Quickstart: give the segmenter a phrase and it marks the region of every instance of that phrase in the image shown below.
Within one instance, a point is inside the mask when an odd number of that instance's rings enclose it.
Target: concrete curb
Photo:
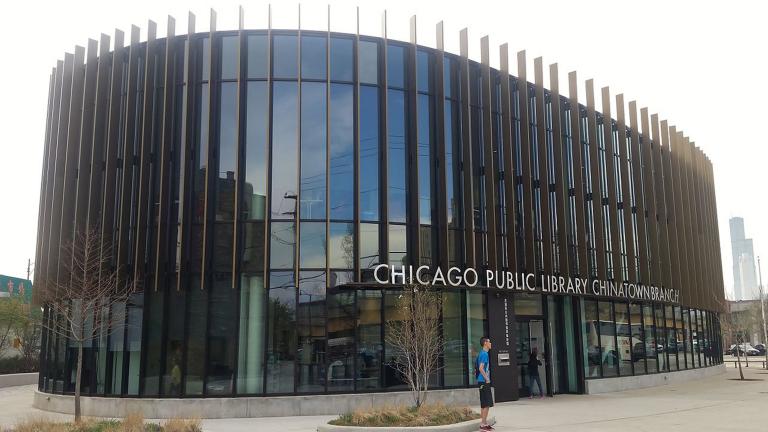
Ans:
[[[0,375],[0,388],[36,384],[38,383],[38,373],[33,373],[4,374]]]
[[[480,420],[478,419],[449,425],[416,427],[369,427],[347,426],[322,425],[317,428],[317,432],[426,432],[430,431],[451,432],[467,432],[479,430]],[[489,423],[493,426],[496,422],[494,417],[489,417]]]
[[[132,413],[141,413],[147,418],[158,419],[180,417],[193,417],[206,419],[225,418],[281,417],[294,416],[334,415],[388,405],[393,406],[411,404],[411,392],[386,392],[380,393],[244,397],[212,398],[131,398],[82,396],[81,401],[83,415],[97,417],[123,417]],[[460,388],[462,389],[434,390],[428,392],[430,402],[441,402],[447,405],[471,406],[477,402],[477,388]],[[72,415],[74,411],[74,397],[70,395],[52,394],[36,391],[34,395],[33,406],[38,409]]]

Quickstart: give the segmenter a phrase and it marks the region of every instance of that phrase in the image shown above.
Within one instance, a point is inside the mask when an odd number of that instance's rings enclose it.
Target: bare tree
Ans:
[[[439,359],[443,351],[442,325],[440,318],[440,313],[442,309],[442,298],[439,292],[428,287],[415,285],[406,285],[396,302],[394,310],[394,319],[387,320],[385,341],[394,349],[393,367],[398,371],[410,390],[415,405],[418,409],[425,403],[429,386],[429,380],[433,373],[439,370]]]
[[[80,396],[83,359],[83,348],[86,343],[108,335],[114,331],[123,328],[125,317],[111,315],[113,305],[125,304],[131,292],[139,287],[131,284],[120,268],[116,268],[111,265],[111,245],[103,241],[99,229],[94,227],[82,232],[76,232],[71,242],[62,246],[61,263],[62,270],[56,280],[43,280],[38,286],[43,285],[40,293],[42,303],[49,313],[48,318],[43,320],[43,326],[49,333],[68,339],[77,349],[77,359],[75,389],[75,421],[79,421],[81,417]]]

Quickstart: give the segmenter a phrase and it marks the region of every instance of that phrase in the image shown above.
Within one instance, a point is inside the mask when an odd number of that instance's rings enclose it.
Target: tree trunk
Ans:
[[[75,423],[79,422],[81,419],[81,407],[80,403],[81,383],[82,366],[83,348],[83,343],[79,341],[78,345],[78,349],[77,366],[76,372],[75,395]]]
[[[738,344],[736,346],[737,361],[741,380],[744,380],[744,377],[741,365],[740,354],[740,352]]]

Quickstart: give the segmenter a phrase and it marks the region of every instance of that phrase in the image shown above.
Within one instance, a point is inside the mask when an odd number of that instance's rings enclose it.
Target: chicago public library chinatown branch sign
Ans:
[[[438,266],[432,273],[429,266],[420,266],[380,264],[373,269],[374,281],[381,285],[402,285],[413,284],[451,287],[492,289],[534,293],[545,293],[608,297],[622,299],[679,303],[679,290],[675,289],[624,282],[620,283],[596,279],[578,278],[542,274],[537,281],[535,273],[528,273],[493,270],[478,271],[473,268],[462,269],[457,267],[450,267],[446,272]]]

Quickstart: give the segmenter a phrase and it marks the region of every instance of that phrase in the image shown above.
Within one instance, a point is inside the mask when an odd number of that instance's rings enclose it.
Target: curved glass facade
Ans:
[[[413,44],[365,36],[309,31],[248,30],[190,34],[138,43],[137,33],[125,47],[120,34],[112,52],[93,45],[66,55],[51,74],[35,276],[55,277],[59,250],[78,230],[97,225],[117,249],[113,261],[142,282],[129,301],[106,311],[118,329],[85,345],[83,394],[152,397],[260,396],[402,390],[383,324],[400,318],[393,308],[398,290],[374,284],[373,268],[382,264],[505,270],[651,285],[680,290],[679,302],[633,301],[611,297],[542,294],[510,295],[514,330],[512,364],[523,364],[532,345],[547,353],[547,389],[559,393],[584,391],[584,379],[656,373],[720,364],[720,332],[717,319],[723,295],[711,162],[681,133],[630,103],[628,116],[619,95],[613,120],[607,88],[603,90],[603,113],[596,112],[592,81],[587,82],[586,104],[580,104],[572,75],[570,97],[559,95],[556,68],[549,89],[544,88],[541,61],[535,61],[535,83],[526,81],[524,54],[519,78],[460,56]],[[474,386],[473,363],[481,336],[495,333],[497,296],[488,291],[446,286],[441,314],[445,351],[432,383],[436,389]],[[40,390],[55,393],[74,392],[75,347],[49,333],[42,342]]]

